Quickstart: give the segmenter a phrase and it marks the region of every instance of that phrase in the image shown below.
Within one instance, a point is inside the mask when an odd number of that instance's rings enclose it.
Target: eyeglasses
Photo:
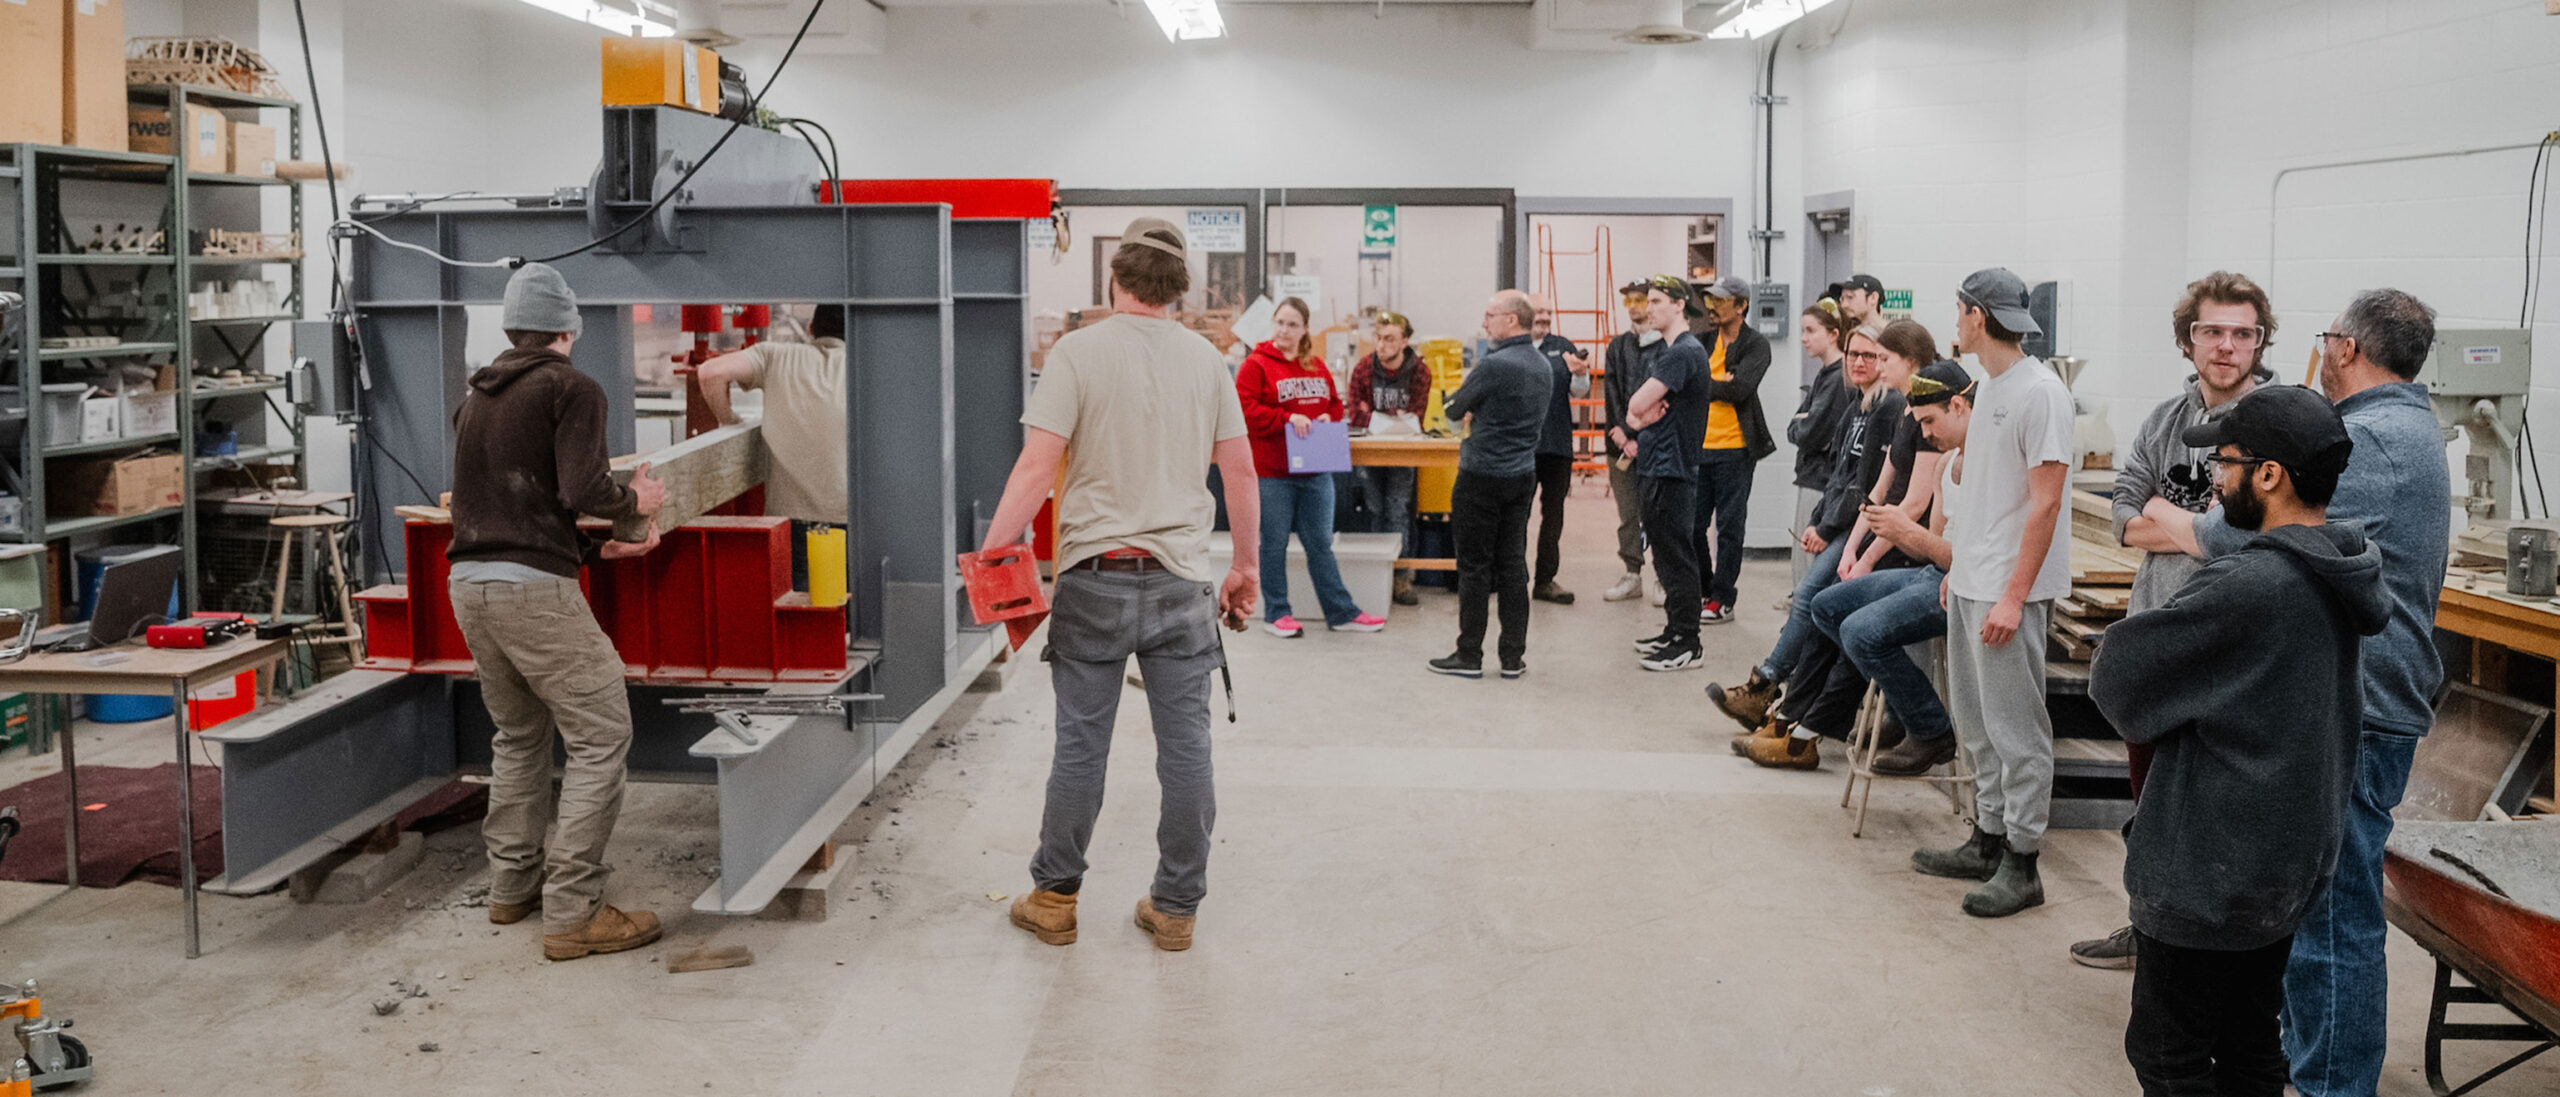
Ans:
[[[2270,463],[2274,459],[2259,457],[2228,457],[2218,454],[2205,455],[2203,460],[2214,467],[2217,474],[2224,468],[2248,468],[2261,464]]]
[[[2200,322],[2190,325],[2189,332],[2191,346],[2229,342],[2242,349],[2252,349],[2260,345],[2265,335],[2265,328],[2257,325],[2234,325]]]
[[[1886,355],[1882,352],[1870,351],[1853,351],[1844,352],[1844,359],[1865,363],[1880,363]]]

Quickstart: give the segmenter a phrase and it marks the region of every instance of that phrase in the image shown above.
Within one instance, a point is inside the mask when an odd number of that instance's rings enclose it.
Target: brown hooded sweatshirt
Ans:
[[[522,564],[564,577],[574,577],[599,546],[575,528],[579,514],[610,520],[637,514],[636,493],[611,479],[606,443],[606,404],[601,385],[575,370],[567,357],[553,350],[509,350],[469,377],[470,390],[458,412],[451,513],[455,535],[447,554],[452,561],[502,561]]]

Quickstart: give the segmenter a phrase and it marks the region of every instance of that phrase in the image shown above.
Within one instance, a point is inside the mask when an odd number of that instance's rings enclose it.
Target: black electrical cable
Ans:
[[[831,167],[824,152],[820,147],[816,137],[799,124],[786,120],[782,124],[790,126],[804,141],[810,148],[819,165],[822,176],[831,177]]]
[[[805,126],[815,130],[824,138],[827,146],[828,174],[829,181],[842,180],[842,161],[834,138],[829,130],[821,124],[813,120],[804,118],[787,118],[780,121],[797,127]]]
[[[1763,231],[1774,231],[1774,149],[1775,111],[1774,71],[1778,53],[1788,27],[1781,27],[1772,37],[1765,64],[1762,97],[1764,151],[1762,160],[1763,176],[1762,194],[1764,206],[1762,225]],[[1765,282],[1771,277],[1774,237],[1765,235],[1758,241],[1760,257],[1760,279]]]
[[[814,0],[810,9],[775,68],[750,102],[747,111],[737,118],[684,174],[645,209],[617,228],[580,246],[556,254],[532,259],[511,256],[508,265],[519,267],[530,262],[550,263],[573,257],[595,249],[618,238],[635,227],[646,222],[684,190],[697,173],[712,160],[731,137],[744,125],[745,119],[756,116],[762,100],[787,66],[826,0]],[[600,201],[601,195],[589,195],[589,202]]]
[[[2518,325],[2530,334],[2537,313],[2543,256],[2548,238],[2548,201],[2553,172],[2549,157],[2555,146],[2560,144],[2560,131],[2549,132],[2538,147],[2534,171],[2529,177],[2527,196],[2528,216],[2526,236],[2527,266],[2526,288]],[[2523,460],[2530,463],[2536,498],[2545,520],[2551,516],[2546,483],[2540,470],[2538,452],[2534,446],[2529,391],[2523,400]]]
[[[306,80],[314,124],[321,150],[321,160],[329,203],[330,222],[333,226],[339,219],[341,209],[327,127],[317,86],[316,66],[313,62],[303,0],[293,0],[300,47],[306,67]],[[343,283],[337,272],[336,251],[332,245],[332,310],[336,309],[343,300]]]

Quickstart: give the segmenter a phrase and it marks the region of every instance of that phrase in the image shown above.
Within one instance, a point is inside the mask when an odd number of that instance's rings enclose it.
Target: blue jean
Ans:
[[[1810,610],[1816,596],[1839,581],[1837,573],[1847,539],[1846,535],[1835,539],[1813,558],[1794,589],[1788,615],[1771,652],[1759,666],[1760,673],[1769,681],[1784,681],[1792,675],[1801,656],[1803,643],[1814,631]]]
[[[1400,556],[1415,556],[1412,531],[1418,469],[1406,467],[1371,467],[1358,468],[1361,493],[1369,510],[1379,516],[1384,526],[1383,532],[1393,532],[1401,535]]]
[[[2362,732],[2355,784],[2348,805],[2338,865],[2329,891],[2311,907],[2296,931],[2285,977],[2285,1047],[2295,1085],[2304,1097],[2373,1097],[2385,1054],[2387,983],[2385,948],[2388,930],[2382,902],[2384,846],[2394,826],[2391,812],[2403,798],[2418,737],[2366,727]]]
[[[1942,572],[1933,566],[1880,571],[1834,585],[1811,599],[1813,626],[1839,646],[1855,667],[1881,690],[1888,707],[1912,738],[1933,742],[1953,733],[1949,714],[1924,670],[1908,655],[1907,646],[1944,635],[1947,617],[1937,598]]]
[[[1291,615],[1286,565],[1288,536],[1295,532],[1305,555],[1307,570],[1329,626],[1346,625],[1361,614],[1340,575],[1332,546],[1335,510],[1334,477],[1329,474],[1259,478],[1261,587],[1267,622]]]

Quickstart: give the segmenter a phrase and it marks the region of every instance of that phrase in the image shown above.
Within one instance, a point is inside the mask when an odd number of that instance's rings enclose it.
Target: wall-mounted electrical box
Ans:
[[[1774,341],[1784,341],[1793,322],[1790,284],[1778,282],[1762,282],[1753,284],[1749,322],[1764,336]]]

